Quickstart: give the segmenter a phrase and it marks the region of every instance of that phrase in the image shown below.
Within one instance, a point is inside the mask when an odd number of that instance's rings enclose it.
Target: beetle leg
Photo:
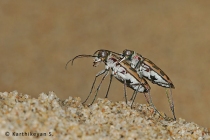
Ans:
[[[143,61],[139,60],[135,67],[133,68],[137,70],[140,78],[143,78],[143,74],[142,69],[143,68],[142,65]]]
[[[110,73],[109,72],[107,69],[105,69],[104,76],[103,76],[101,81],[98,87],[97,87],[95,95],[93,100],[90,105],[92,105],[94,102],[96,98],[101,85],[106,76]]]
[[[130,101],[132,101],[134,97],[134,92],[132,96],[130,99]]]
[[[162,117],[165,119],[165,117],[157,110],[152,101],[151,94],[150,95],[150,90],[146,93],[144,93],[144,94],[146,98],[147,102],[149,102],[149,105],[152,106],[155,111],[156,112]]]
[[[84,104],[89,98],[92,93],[93,88],[95,84],[97,77],[98,77],[103,74],[107,71],[109,70],[105,69],[101,71],[95,76],[95,77],[94,81],[92,85],[91,90],[89,94],[85,100],[82,104]]]
[[[126,85],[126,80],[124,80],[124,92],[126,104],[127,104],[127,98]]]
[[[173,102],[172,91],[170,87],[170,94],[169,96],[168,91],[166,88],[166,93],[170,107],[171,110],[173,114],[174,120],[175,122],[176,120],[176,118],[174,108],[174,103]]]
[[[137,94],[138,89],[139,89],[140,85],[139,86],[137,90],[134,91],[132,98],[131,109],[132,109],[133,104]]]
[[[114,75],[110,74],[110,80],[107,92],[105,98],[108,98],[108,95],[110,88],[113,76]]]

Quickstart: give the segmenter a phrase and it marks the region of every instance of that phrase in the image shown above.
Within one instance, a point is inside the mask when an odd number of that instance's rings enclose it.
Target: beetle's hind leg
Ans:
[[[144,95],[146,98],[146,99],[150,106],[152,106],[155,111],[156,112],[162,117],[165,119],[165,117],[157,110],[152,101],[151,94],[150,95],[150,90],[146,93],[144,93]]]
[[[170,96],[169,94],[167,89],[166,88],[166,93],[170,107],[171,110],[174,118],[174,121],[176,121],[175,111],[174,108],[174,104],[172,95],[172,91],[170,87]]]

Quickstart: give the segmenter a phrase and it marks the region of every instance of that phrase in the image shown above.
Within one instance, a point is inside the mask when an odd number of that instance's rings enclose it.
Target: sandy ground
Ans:
[[[150,59],[162,69],[170,78],[173,82],[176,88],[173,93],[177,118],[180,117],[206,127],[210,128],[210,113],[209,109],[210,103],[209,85],[210,81],[210,71],[208,70],[210,61],[210,42],[209,38],[210,34],[210,9],[209,7],[210,1],[163,1],[159,2],[154,0],[150,1],[145,0],[128,2],[129,1],[78,1],[74,0],[70,1],[66,0],[60,1],[53,0],[49,1],[43,1],[39,0],[33,1],[21,0],[23,1],[0,0],[0,63],[0,92],[17,90],[20,93],[28,94],[34,97],[38,97],[38,93],[51,91],[55,91],[60,99],[65,99],[69,96],[76,97],[80,97],[84,101],[90,90],[95,74],[103,69],[105,65],[101,65],[97,68],[92,68],[92,58],[77,59],[73,67],[69,65],[68,70],[65,70],[65,65],[68,60],[79,54],[92,54],[99,49],[105,49],[120,52],[127,48],[135,51]],[[159,87],[150,83],[152,88],[151,92],[155,106],[160,110],[171,116],[164,88]],[[115,101],[124,101],[123,94],[123,85],[114,79],[108,99]],[[107,77],[100,90],[99,97],[103,98],[106,94],[109,78]],[[138,94],[136,103],[146,104],[143,94]],[[130,97],[133,91],[129,89],[128,92]]]
[[[32,98],[26,94],[21,94],[16,91],[12,92],[0,92],[0,105],[2,109],[0,110],[1,121],[0,125],[1,129],[0,131],[1,139],[32,139],[36,138],[41,139],[68,139],[75,140],[79,139],[88,140],[98,139],[103,140],[110,140],[123,139],[127,140],[156,139],[166,139],[170,140],[177,139],[189,140],[193,139],[202,140],[209,140],[210,138],[208,129],[200,126],[193,122],[188,122],[181,118],[176,121],[166,116],[164,120],[160,115],[155,112],[153,108],[143,104],[134,104],[133,109],[123,101],[117,102],[113,102],[107,99],[103,99],[99,98],[93,105],[89,106],[81,104],[81,97],[73,97],[69,96],[66,100],[60,100],[54,92],[42,93],[36,98]]]

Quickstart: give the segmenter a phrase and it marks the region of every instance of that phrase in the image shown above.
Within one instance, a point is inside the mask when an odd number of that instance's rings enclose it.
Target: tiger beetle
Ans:
[[[166,94],[168,99],[169,105],[170,103],[170,108],[173,114],[174,120],[176,120],[173,101],[172,92],[171,88],[175,88],[175,87],[169,77],[156,65],[150,60],[135,52],[131,50],[126,50],[128,49],[124,50],[121,56],[121,60],[119,61],[126,61],[130,66],[136,70],[139,76],[139,77],[148,79],[150,81],[154,84],[156,84],[162,87],[169,88],[170,90],[170,95],[168,94],[168,90],[166,90]],[[133,96],[132,97],[133,99]]]
[[[95,58],[93,64],[94,67],[98,66],[99,63],[103,62],[105,65],[105,69],[101,71],[97,74],[96,75],[89,94],[83,103],[83,104],[87,101],[91,94],[97,78],[98,77],[103,74],[104,74],[100,83],[96,90],[94,98],[90,105],[92,105],[94,102],[96,98],[101,85],[106,76],[108,75],[111,69],[110,80],[105,98],[107,98],[110,87],[112,80],[113,75],[117,80],[124,84],[124,94],[127,105],[127,99],[126,86],[134,90],[133,96],[132,98],[131,109],[138,92],[143,93],[147,101],[154,109],[158,114],[164,118],[155,107],[152,101],[152,99],[150,93],[150,87],[146,80],[143,78],[139,77],[135,69],[130,66],[126,61],[121,61],[120,55],[121,56],[122,54],[117,53],[107,50],[100,49],[102,50],[98,50],[92,55],[88,55],[82,54],[84,55],[79,55],[68,61],[66,65],[66,69],[69,62],[72,62],[72,66],[73,65],[73,61],[78,58],[87,57],[93,57]]]

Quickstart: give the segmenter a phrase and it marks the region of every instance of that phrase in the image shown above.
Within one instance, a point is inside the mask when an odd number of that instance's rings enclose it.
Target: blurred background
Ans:
[[[104,63],[97,67],[92,67],[93,58],[83,58],[75,60],[74,65],[69,65],[67,70],[65,70],[65,65],[67,61],[79,54],[92,54],[99,49],[106,49],[121,53],[125,49],[134,50],[153,61],[158,66],[170,77],[176,87],[173,91],[173,95],[175,106],[176,116],[209,128],[210,126],[210,95],[209,91],[210,75],[209,65],[210,61],[210,9],[209,7],[210,1],[194,1],[190,0],[182,1],[159,1],[153,0],[149,1],[145,0],[123,1],[113,1],[109,0],[105,1],[91,0],[93,1],[64,0],[60,1],[54,0],[49,1],[41,0],[32,1],[24,0],[20,1],[4,0],[0,0],[0,92],[17,90],[19,93],[28,94],[34,97],[38,97],[41,92],[45,92],[54,91],[60,99],[65,99],[71,96],[81,97],[84,102],[88,94],[92,85],[95,75],[104,68]],[[165,92],[165,89],[149,82],[152,88],[151,92],[154,103],[159,110],[172,117]],[[113,81],[108,98],[113,101],[120,101],[124,100],[123,84],[119,83],[115,78]],[[99,97],[104,98],[109,81],[109,75],[105,80],[99,92]],[[143,95],[139,93],[135,101],[145,105],[146,101]],[[128,94],[130,97],[134,91],[127,89]],[[98,78],[96,88],[101,78]]]

